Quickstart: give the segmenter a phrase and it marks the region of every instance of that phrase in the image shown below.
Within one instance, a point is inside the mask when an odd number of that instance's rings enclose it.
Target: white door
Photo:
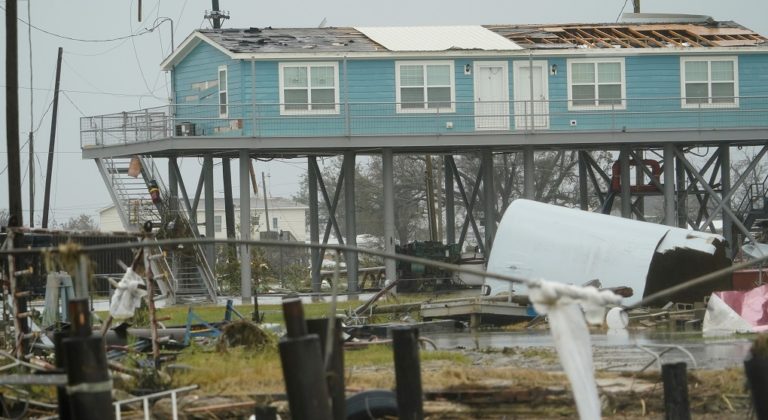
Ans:
[[[504,130],[509,129],[510,123],[509,107],[508,68],[506,62],[474,62],[475,117],[475,130]]]
[[[548,74],[547,61],[515,61],[513,65],[514,77],[514,100],[515,128],[520,129],[549,129]]]

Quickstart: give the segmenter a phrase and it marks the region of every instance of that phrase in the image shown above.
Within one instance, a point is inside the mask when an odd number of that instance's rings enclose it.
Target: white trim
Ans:
[[[605,57],[603,58],[576,58],[567,60],[567,87],[568,111],[575,111],[610,110],[626,110],[626,69],[624,57],[611,58]],[[595,65],[595,81],[593,84],[595,87],[595,105],[573,105],[572,90],[573,85],[572,78],[573,73],[572,66],[575,63],[586,63]],[[599,90],[600,82],[598,78],[599,70],[597,65],[601,63],[617,63],[621,65],[620,76],[621,103],[617,105],[599,105]]]
[[[456,88],[455,79],[455,69],[453,60],[425,60],[409,61],[395,61],[395,79],[396,109],[396,113],[455,113],[455,92]],[[416,66],[421,66],[424,73],[424,108],[402,108],[401,99],[401,92],[400,69],[401,65]],[[429,108],[429,103],[427,93],[427,88],[426,65],[445,65],[449,66],[450,86],[450,107],[446,108]]]
[[[504,61],[476,61],[472,63],[473,71],[473,79],[475,118],[475,131],[496,130],[507,130],[510,128],[509,97],[509,82],[508,63],[505,59]],[[502,97],[501,101],[505,102],[505,106],[500,108],[499,114],[505,114],[504,119],[505,125],[498,127],[478,128],[478,120],[489,117],[478,114],[477,109],[480,98],[478,98],[478,94],[480,82],[478,69],[482,67],[501,67],[503,75],[502,80]],[[499,115],[495,118],[501,118]]]
[[[544,60],[515,60],[513,63],[513,92],[515,125],[515,130],[532,130],[543,129],[545,130],[550,128],[549,107],[549,68],[548,61]],[[538,116],[545,119],[545,123],[538,126],[536,124],[536,114],[533,118],[533,123],[534,127],[530,128],[530,114],[517,112],[521,105],[525,100],[520,97],[521,93],[526,90],[530,93],[530,78],[524,83],[520,80],[520,86],[525,85],[526,89],[518,88],[518,81],[521,67],[529,67],[531,74],[537,68],[541,68],[541,86],[544,103],[547,113]],[[519,124],[522,118],[523,123]],[[534,114],[535,112],[535,103],[534,105]]]
[[[703,57],[680,57],[680,86],[681,108],[687,109],[708,108],[739,108],[739,85],[738,56],[705,56]],[[711,63],[714,61],[728,61],[733,63],[734,102],[730,103],[712,103],[712,94]],[[703,62],[707,62],[707,88],[708,92],[707,103],[696,103],[688,104],[686,94],[685,63],[692,61]]]
[[[229,90],[228,69],[227,65],[220,65],[217,71],[218,93],[217,100],[219,108],[219,118],[228,118],[229,100]],[[221,74],[222,70],[224,73],[226,88],[222,90],[221,87],[222,86],[221,79]],[[223,104],[221,102],[221,94],[224,93],[227,101]],[[225,112],[221,113],[222,106],[226,107]]]
[[[279,82],[279,93],[280,115],[307,115],[340,114],[340,96],[339,75],[338,62],[280,62],[278,70]],[[308,110],[286,110],[285,104],[284,69],[287,67],[303,67],[307,69]],[[311,67],[332,67],[334,75],[334,105],[333,109],[312,110],[311,85]]]

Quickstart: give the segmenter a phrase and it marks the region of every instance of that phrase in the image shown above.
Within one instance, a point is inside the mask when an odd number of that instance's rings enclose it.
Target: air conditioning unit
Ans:
[[[174,130],[176,131],[175,135],[179,137],[182,136],[196,136],[195,129],[195,124],[190,122],[183,122],[176,125]]]

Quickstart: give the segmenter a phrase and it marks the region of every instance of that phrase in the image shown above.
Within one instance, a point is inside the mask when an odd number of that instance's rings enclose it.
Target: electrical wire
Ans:
[[[102,39],[91,39],[79,38],[58,34],[41,28],[31,24],[23,19],[17,17],[17,20],[30,27],[36,30],[44,33],[48,35],[63,39],[77,42],[94,43],[103,43],[124,40],[144,35],[151,32],[155,29],[155,27],[147,29],[148,28],[143,29],[137,33],[133,33],[129,35],[112,38]],[[5,7],[0,6],[0,10],[6,11]]]
[[[81,116],[85,117],[87,116],[74,102],[65,92],[62,92],[62,94],[75,108],[79,113],[80,111]]]
[[[623,13],[624,9],[625,9],[628,2],[628,0],[625,0],[623,5],[619,13],[616,18],[615,22],[618,22],[620,18]]]

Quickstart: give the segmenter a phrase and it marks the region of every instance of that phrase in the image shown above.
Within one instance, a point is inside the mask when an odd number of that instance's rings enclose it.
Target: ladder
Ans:
[[[158,230],[174,237],[184,237],[199,238],[197,226],[190,222],[188,211],[177,199],[172,202],[158,170],[152,158],[147,156],[137,156],[141,165],[140,176],[134,177],[128,175],[131,158],[99,158],[95,160],[124,228],[128,231],[139,232],[143,224],[148,221],[161,228]],[[158,282],[161,291],[164,295],[168,294],[175,300],[196,300],[203,298],[216,301],[216,286],[215,279],[202,247],[198,244],[164,251],[155,245],[150,252],[156,257],[149,260],[156,278],[167,279],[168,285]],[[149,191],[150,180],[157,183],[161,199],[156,203],[152,202]]]

